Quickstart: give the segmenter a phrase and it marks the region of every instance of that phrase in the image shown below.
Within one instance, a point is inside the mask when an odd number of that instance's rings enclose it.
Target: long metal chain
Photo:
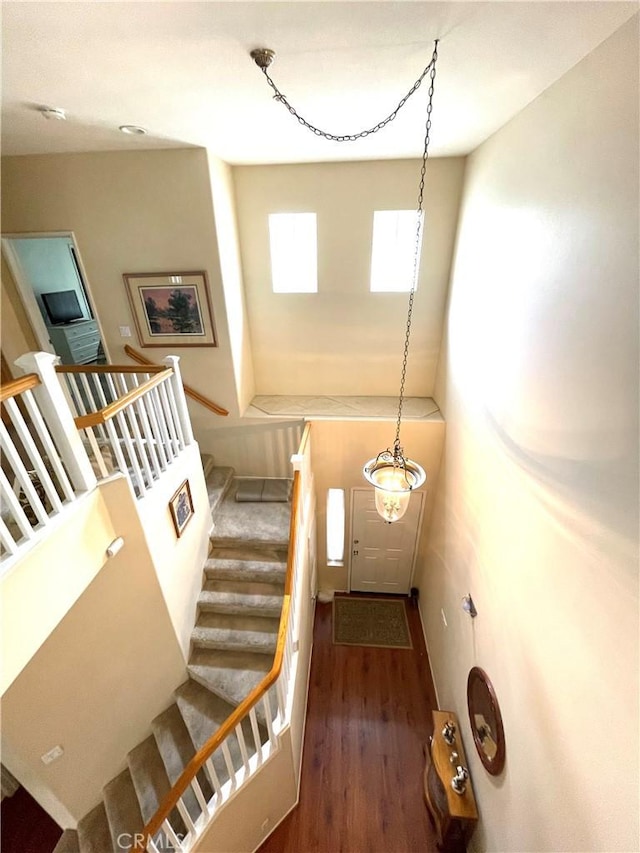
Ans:
[[[439,40],[436,40],[431,60],[408,92],[400,101],[394,110],[384,119],[369,129],[350,134],[336,135],[317,128],[300,115],[280,91],[268,73],[266,65],[260,67],[268,83],[275,93],[275,99],[284,104],[288,111],[305,127],[318,136],[337,142],[354,141],[368,136],[377,132],[395,119],[400,110],[419,87],[428,74],[430,79],[423,151],[417,205],[417,220],[412,279],[411,287],[409,293],[407,318],[401,376],[396,432],[393,455],[402,464],[402,449],[400,443],[400,432],[411,328],[414,299],[417,282],[421,240],[423,228],[423,202],[426,170],[430,140],[432,110]]]
[[[407,93],[399,102],[395,108],[387,117],[368,129],[349,134],[335,134],[319,129],[302,117],[278,88],[270,76],[266,66],[259,66],[274,94],[274,98],[285,106],[290,113],[296,118],[298,122],[317,136],[322,137],[331,141],[342,142],[354,141],[376,133],[395,119],[398,113],[409,99],[420,86],[425,77],[431,73],[431,85],[433,85],[433,75],[435,71],[435,64],[437,57],[437,47],[438,41],[436,40],[432,59]]]
[[[394,444],[394,454],[402,455],[400,443],[400,432],[409,346],[414,299],[417,282],[419,263],[421,238],[423,229],[423,202],[426,170],[430,140],[431,124],[436,66],[438,54],[438,40],[436,40],[432,60],[430,64],[430,85],[428,93],[428,100],[423,151],[417,205],[417,220],[412,279],[408,302],[408,309],[401,377],[396,432]]]

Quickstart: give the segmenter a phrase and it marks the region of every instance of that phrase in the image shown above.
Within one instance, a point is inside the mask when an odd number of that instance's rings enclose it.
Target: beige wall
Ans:
[[[38,349],[36,339],[19,296],[15,282],[3,255],[0,258],[0,341],[3,353],[10,369],[14,372],[13,363],[18,357],[26,352]]]
[[[448,317],[448,349],[441,365],[446,396],[446,466],[441,473],[428,557],[422,576],[421,606],[441,706],[459,713],[482,821],[472,846],[479,851],[629,851],[638,849],[638,21],[634,18],[475,152],[469,161]],[[507,745],[506,771],[498,778],[489,777],[476,757],[467,720],[465,691],[468,668],[481,665],[492,679],[502,708]],[[473,622],[460,608],[461,597],[470,591],[480,614]],[[440,609],[444,608],[450,627],[442,624]]]
[[[367,485],[362,474],[363,464],[379,452],[392,444],[395,433],[395,423],[380,421],[313,421],[312,426],[312,465],[314,473],[317,514],[318,584],[319,590],[349,590],[349,559],[351,539],[349,511],[352,487],[362,488]],[[427,482],[423,489],[426,493],[420,549],[425,548],[444,439],[445,425],[440,417],[427,421],[403,421],[401,437],[406,454],[421,464],[427,473]],[[326,500],[329,487],[345,489],[346,519],[344,567],[326,566]]]
[[[122,348],[127,342],[140,350],[135,329],[121,274],[135,272],[205,270],[208,275],[219,344],[217,348],[177,348],[186,382],[236,414],[238,407],[216,237],[207,154],[202,148],[173,150],[13,157],[2,158],[2,233],[73,230],[113,364],[127,362]],[[158,362],[170,350],[146,349],[143,354]],[[119,326],[130,326],[132,338],[121,338]]]
[[[203,568],[210,546],[209,536],[212,525],[211,514],[198,444],[193,443],[183,451],[178,462],[174,463],[148,493],[136,503],[147,545],[185,661],[189,655],[191,633],[196,619],[197,600],[202,588]],[[185,528],[181,537],[177,539],[169,508],[169,501],[185,479],[189,482],[194,508],[194,515]]]
[[[255,386],[251,344],[244,288],[232,171],[230,166],[212,155],[208,156],[221,268],[222,282],[225,295],[231,348],[240,412],[244,412],[255,393]]]
[[[407,294],[370,294],[369,289],[372,219],[375,209],[415,209],[417,200],[419,160],[234,167],[244,274],[254,358],[257,394],[309,394],[396,395],[407,306]],[[428,165],[426,189],[426,227],[419,285],[416,298],[407,394],[431,397],[439,349],[444,307],[464,166],[464,159],[433,159]],[[314,212],[318,218],[318,293],[289,295],[272,293],[268,233],[268,214],[275,212]]]
[[[96,490],[65,509],[63,515],[43,531],[41,540],[11,568],[4,568],[0,581],[1,643],[2,657],[0,694],[4,692],[66,614],[106,562],[106,549],[116,536],[110,515],[101,492]]]
[[[115,532],[126,540],[123,549],[105,564],[2,698],[2,761],[62,827],[71,826],[100,800],[102,786],[126,766],[126,754],[150,733],[150,720],[172,703],[172,690],[186,678],[186,668],[135,508],[129,484],[120,477],[100,487]],[[45,767],[39,757],[60,743],[65,755]],[[63,578],[69,567],[60,565],[61,555],[46,566],[52,575]],[[65,549],[65,563],[81,553],[75,545]],[[108,544],[98,538],[96,547],[104,548]],[[31,604],[22,602],[24,612]],[[98,530],[91,522],[92,535]]]

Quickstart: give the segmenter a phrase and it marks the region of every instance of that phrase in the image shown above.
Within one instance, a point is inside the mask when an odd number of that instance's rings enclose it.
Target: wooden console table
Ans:
[[[435,824],[440,849],[448,851],[464,851],[477,823],[478,815],[471,779],[467,779],[464,794],[458,794],[452,787],[451,782],[456,773],[456,766],[461,765],[468,769],[457,718],[453,712],[443,711],[432,711],[434,734],[424,749],[426,762],[424,774],[424,794],[427,806]],[[453,743],[449,744],[445,740],[442,733],[447,721],[452,721],[456,729]],[[457,753],[457,757],[452,763],[451,758],[453,753]]]

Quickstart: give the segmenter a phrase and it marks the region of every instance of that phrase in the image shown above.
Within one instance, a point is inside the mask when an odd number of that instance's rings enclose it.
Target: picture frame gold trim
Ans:
[[[166,272],[124,273],[123,278],[139,342],[143,348],[157,348],[170,349],[188,347],[218,347],[207,275],[205,271],[185,272]]]
[[[175,531],[178,538],[182,536],[186,527],[195,514],[192,496],[188,479],[185,479],[181,484],[172,497],[169,502],[169,508]]]

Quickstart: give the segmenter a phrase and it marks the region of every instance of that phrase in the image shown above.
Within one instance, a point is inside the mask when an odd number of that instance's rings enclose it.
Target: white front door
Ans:
[[[352,532],[350,586],[351,591],[359,591],[404,594],[409,594],[415,553],[422,515],[424,492],[413,493],[407,511],[400,521],[388,524],[376,512],[373,489],[352,489]]]

